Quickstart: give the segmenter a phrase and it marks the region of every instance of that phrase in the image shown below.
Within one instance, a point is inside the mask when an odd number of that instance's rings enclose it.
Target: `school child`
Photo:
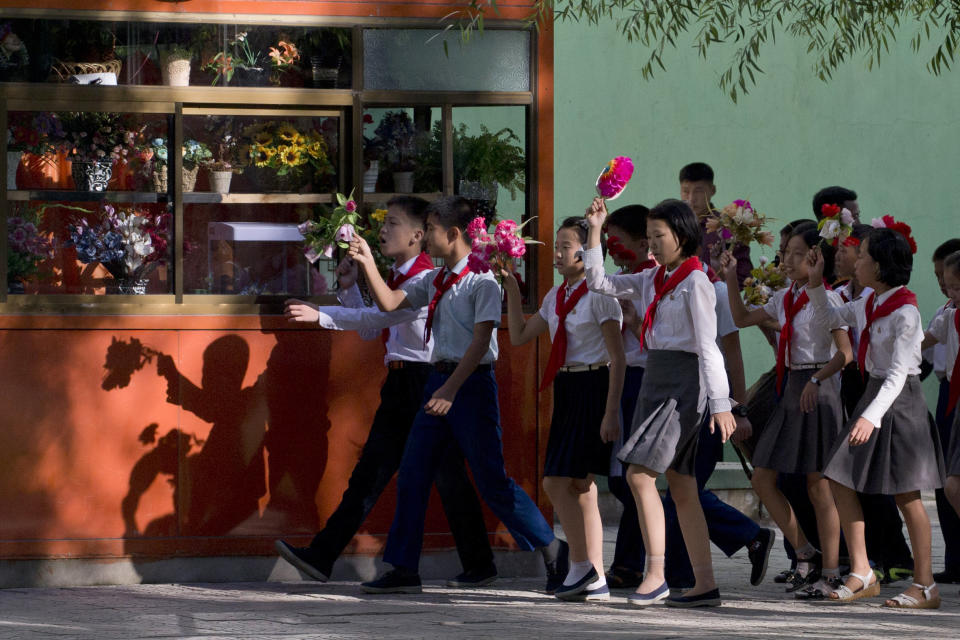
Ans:
[[[868,556],[883,585],[912,576],[913,559],[903,533],[903,524],[893,496],[859,493],[858,498],[863,509],[865,526],[865,539]],[[860,284],[856,277],[855,266],[859,253],[859,245],[872,228],[868,225],[854,224],[852,233],[836,249],[835,268],[837,279],[834,288],[844,303],[868,297],[873,290]],[[843,403],[845,420],[852,414],[864,391],[865,381],[857,367],[857,361],[853,360],[841,371],[841,396]],[[848,332],[853,353],[857,352],[859,341],[859,329],[851,325]],[[841,559],[846,555],[845,546],[841,540]]]
[[[933,575],[938,584],[960,584],[960,516],[955,512],[945,494],[945,490],[936,490],[936,501],[940,530],[944,540],[944,570]],[[947,379],[946,348],[943,343],[939,343],[924,351],[924,360],[930,362],[933,371],[939,380],[939,392],[935,415],[942,446],[951,442],[951,432],[957,413],[955,409],[951,413],[947,411],[950,387]],[[953,238],[939,245],[932,255],[935,274],[941,291],[948,300],[937,311],[931,323],[936,322],[945,311],[956,307],[955,303],[950,299],[946,289],[944,262],[947,256],[960,250],[960,238]]]
[[[821,474],[828,454],[840,432],[843,422],[839,373],[853,357],[845,328],[831,331],[820,329],[813,321],[813,309],[808,303],[808,252],[821,241],[817,230],[801,226],[791,233],[782,257],[781,268],[791,282],[791,286],[778,292],[761,308],[748,311],[735,287],[735,258],[727,251],[722,260],[728,287],[728,296],[735,323],[742,328],[773,318],[780,323],[776,370],[779,403],[762,431],[753,454],[753,487],[795,550],[798,560],[797,572],[786,591],[793,592],[807,585],[813,586],[797,593],[800,599],[821,599],[839,585],[839,553],[840,523],[828,481]],[[778,473],[805,474],[808,494],[816,515],[816,525],[822,550],[818,553],[801,527],[787,498],[777,487]],[[824,251],[827,261],[833,262],[832,246]],[[839,296],[831,291],[828,295],[840,302]]]
[[[698,221],[689,206],[680,200],[664,200],[650,211],[647,222],[647,236],[651,252],[661,267],[636,274],[606,276],[600,247],[601,229],[607,214],[603,199],[595,198],[586,216],[590,229],[584,260],[589,289],[612,297],[641,299],[645,308],[641,334],[647,351],[647,364],[633,421],[634,433],[619,453],[621,461],[629,464],[627,478],[636,501],[647,556],[643,582],[628,599],[639,606],[666,600],[667,605],[681,607],[719,606],[722,600],[713,575],[707,528],[699,501],[694,471],[700,423],[708,402],[712,415],[710,429],[720,429],[724,442],[735,429],[723,360],[716,343],[715,292],[697,257],[700,233]],[[655,483],[657,476],[665,472],[676,504],[682,532],[696,579],[694,587],[681,595],[671,596],[664,575],[665,531],[663,507]]]
[[[960,358],[958,358],[958,343],[960,343],[960,314],[957,307],[960,302],[960,251],[956,251],[943,258],[943,286],[952,304],[949,308],[945,308],[933,321],[927,331],[923,345],[925,349],[933,342],[942,345],[946,372],[947,400],[944,412],[948,415],[960,415],[956,408],[960,394]],[[945,459],[947,476],[944,493],[956,514],[960,514],[960,426],[960,419],[955,417],[951,432],[943,442],[949,443]]]
[[[616,300],[589,291],[585,282],[582,255],[587,236],[587,223],[582,217],[564,219],[557,232],[554,251],[555,267],[565,282],[548,290],[538,313],[524,321],[519,287],[510,269],[502,269],[508,305],[510,339],[513,345],[523,345],[549,330],[552,340],[550,357],[540,390],[553,383],[553,410],[546,454],[543,484],[564,529],[569,547],[569,571],[563,583],[555,592],[556,597],[565,600],[608,600],[610,592],[603,573],[603,530],[593,475],[606,475],[609,471],[611,443],[620,434],[619,408],[625,365],[620,329],[622,313]]]
[[[903,608],[938,608],[941,600],[932,575],[930,524],[919,492],[942,487],[944,475],[943,460],[936,429],[930,423],[919,379],[921,357],[922,327],[915,296],[906,288],[913,262],[911,247],[904,235],[889,228],[873,229],[861,244],[855,272],[860,283],[874,290],[867,298],[834,307],[821,284],[824,260],[819,250],[812,253],[807,292],[816,312],[815,322],[823,328],[835,329],[845,326],[862,327],[857,357],[861,370],[869,376],[866,389],[843,433],[828,456],[823,475],[830,479],[852,564],[844,585],[829,595],[835,602],[848,602],[879,594],[879,582],[870,568],[865,546],[863,513],[855,492],[893,494],[906,522],[914,558],[914,583],[899,595],[885,602],[885,606]]]
[[[328,580],[334,563],[360,527],[399,467],[402,453],[414,418],[420,407],[424,386],[431,370],[430,359],[434,341],[423,344],[426,311],[410,310],[387,314],[364,306],[357,284],[357,266],[348,257],[338,267],[340,289],[338,296],[344,307],[320,307],[295,299],[286,301],[285,315],[293,322],[318,324],[327,329],[358,331],[365,340],[384,339],[386,351],[383,361],[389,372],[381,390],[381,400],[367,439],[339,504],[307,547],[296,547],[277,539],[275,546],[282,557],[311,578],[324,582]],[[435,481],[457,548],[464,572],[448,581],[448,587],[482,586],[496,580],[497,574],[479,501],[464,467],[462,453],[452,444],[448,455],[444,456]],[[380,248],[383,255],[394,260],[388,285],[392,289],[406,289],[427,276],[434,264],[422,250],[427,202],[416,197],[400,196],[390,200],[380,235]]]
[[[430,256],[443,260],[445,266],[434,270],[408,288],[391,290],[381,277],[368,247],[359,235],[352,240],[348,255],[357,261],[367,279],[373,297],[383,311],[427,308],[424,341],[433,336],[432,369],[424,389],[423,404],[415,419],[399,469],[397,507],[383,558],[395,568],[361,587],[368,593],[419,592],[421,583],[418,569],[424,530],[424,521],[432,480],[451,442],[456,442],[464,454],[482,498],[512,534],[521,550],[541,550],[547,571],[547,589],[556,589],[567,574],[566,560],[567,546],[554,537],[553,531],[529,496],[505,473],[496,382],[493,369],[498,351],[494,329],[501,320],[501,291],[493,273],[475,273],[469,269],[470,242],[466,230],[476,214],[464,197],[445,197],[428,205],[426,241]]]

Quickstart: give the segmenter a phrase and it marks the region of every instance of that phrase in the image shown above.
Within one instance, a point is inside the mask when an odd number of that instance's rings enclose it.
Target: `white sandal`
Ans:
[[[847,576],[856,578],[860,580],[862,585],[858,590],[851,590],[845,583],[828,595],[831,602],[842,603],[850,602],[864,598],[879,595],[880,591],[879,583],[875,575],[872,571],[865,575],[861,575],[851,572]],[[870,582],[870,578],[874,579]]]
[[[915,609],[936,609],[940,607],[941,603],[941,598],[939,594],[932,595],[932,591],[937,585],[933,582],[929,587],[914,582],[912,586],[921,590],[924,599],[921,601],[904,593],[898,594],[884,603],[884,606],[890,608]]]

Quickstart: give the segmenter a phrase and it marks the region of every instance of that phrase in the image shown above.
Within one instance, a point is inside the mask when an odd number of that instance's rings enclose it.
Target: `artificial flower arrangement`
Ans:
[[[129,157],[137,148],[138,139],[148,125],[137,125],[127,121],[120,114],[107,112],[72,112],[63,115],[64,145],[73,162],[96,162],[110,160],[115,161]]]
[[[908,243],[913,254],[917,252],[917,245],[915,240],[912,236],[912,230],[911,226],[903,222],[896,221],[894,217],[889,215],[885,215],[881,218],[873,218],[870,225],[875,228],[887,228],[897,232],[904,236]]]
[[[818,226],[819,234],[822,239],[821,242],[827,241],[833,246],[839,246],[852,234],[854,219],[852,212],[837,205],[828,203],[823,205],[821,209],[822,216]]]
[[[304,253],[310,264],[314,263],[321,258],[332,259],[336,248],[347,249],[355,233],[362,233],[362,229],[358,225],[360,215],[357,210],[357,204],[352,191],[348,197],[337,192],[336,196],[338,204],[329,214],[323,214],[300,224],[298,228],[304,239]]]
[[[7,132],[7,151],[20,151],[43,157],[47,154],[56,151],[59,145],[64,139],[66,135],[61,120],[52,112],[37,112],[31,113],[10,111],[9,116],[10,123]]]
[[[471,240],[471,252],[468,258],[468,265],[471,271],[481,273],[493,270],[499,279],[499,269],[515,263],[526,255],[526,244],[544,244],[529,237],[522,236],[522,228],[536,217],[532,217],[519,226],[514,220],[502,220],[497,223],[492,236],[488,233],[486,220],[479,216],[472,220],[467,229],[467,233]]]
[[[415,166],[412,157],[415,150],[415,142],[416,130],[413,122],[406,111],[389,111],[384,114],[374,132],[376,137],[381,141],[392,170],[400,172],[414,170]]]
[[[596,188],[599,195],[606,200],[611,200],[615,199],[621,195],[634,172],[634,166],[632,161],[629,157],[623,156],[617,156],[610,161],[604,170],[597,179],[596,184]]]
[[[47,234],[41,233],[39,229],[45,208],[53,205],[45,203],[35,208],[29,208],[21,215],[12,216],[7,219],[8,235],[7,276],[8,282],[23,281],[38,273],[39,269],[39,262],[52,256],[53,246]],[[79,207],[67,207],[75,210]]]
[[[158,265],[165,262],[167,255],[168,229],[170,215],[166,213],[156,214],[134,210],[119,210],[109,205],[104,205],[105,215],[99,224],[91,225],[86,218],[81,218],[79,222],[68,226],[69,234],[68,246],[75,247],[78,259],[85,264],[97,262],[103,265],[116,280],[143,279]]]
[[[744,288],[743,292],[744,302],[748,305],[759,307],[765,305],[774,293],[788,285],[787,277],[781,272],[779,266],[770,261],[764,256],[759,256],[759,265],[750,271],[750,275],[744,281]]]
[[[225,51],[220,51],[206,62],[202,68],[207,71],[213,71],[215,75],[212,85],[216,85],[222,76],[225,84],[229,83],[237,70],[262,72],[264,60],[261,50],[255,48],[248,32],[239,32],[229,43],[233,50],[232,54]],[[269,47],[267,56],[271,70],[270,80],[275,84],[279,84],[280,75],[293,67],[300,58],[300,53],[293,43],[279,38],[276,47]]]
[[[738,199],[718,211],[713,209],[711,216],[706,220],[705,227],[708,233],[719,233],[725,244],[738,245],[748,245],[754,241],[762,245],[773,246],[775,236],[770,232],[763,229],[767,221],[767,217],[755,210],[750,202],[746,200]]]
[[[327,143],[321,132],[312,129],[303,134],[290,122],[267,121],[245,127],[242,132],[242,137],[246,142],[240,156],[255,167],[275,169],[278,176],[301,173],[306,166],[310,167],[316,176],[331,174],[334,169],[329,159]]]

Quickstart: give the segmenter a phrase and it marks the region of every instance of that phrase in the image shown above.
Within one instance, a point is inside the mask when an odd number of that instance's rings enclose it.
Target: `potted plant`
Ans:
[[[243,168],[234,164],[230,161],[221,159],[208,161],[204,165],[208,172],[210,188],[212,192],[224,194],[229,193],[232,175],[242,173]]]
[[[351,33],[349,28],[318,28],[308,32],[306,36],[301,42],[301,48],[307,51],[311,68],[311,80],[314,87],[319,88],[337,88],[341,69],[345,58],[349,58],[351,46]]]
[[[494,133],[481,124],[479,135],[472,136],[467,133],[466,125],[461,124],[454,135],[454,175],[459,178],[458,193],[469,199],[496,203],[498,188],[502,186],[511,192],[511,198],[515,199],[518,191],[522,191],[525,187],[526,160],[523,148],[519,144],[519,139],[511,129],[505,127]]]
[[[162,70],[163,81],[166,86],[189,86],[191,63],[193,52],[188,48],[178,45],[172,45],[165,54],[163,59]]]
[[[413,122],[408,114],[404,111],[388,111],[383,116],[375,131],[375,135],[382,141],[386,157],[393,172],[394,190],[399,193],[411,193],[413,189],[413,173],[416,167],[414,160],[416,130]]]
[[[39,230],[43,209],[46,205],[40,207],[27,209],[23,216],[12,216],[7,219],[8,231],[7,277],[8,294],[24,294],[24,281],[39,272],[39,261],[52,257],[53,246],[46,234],[42,234]]]
[[[182,148],[182,192],[191,192],[195,189],[196,181],[200,165],[211,159],[212,155],[208,146],[201,142],[191,139],[184,141]],[[152,160],[152,177],[155,191],[164,192],[168,190],[168,155],[167,140],[159,136],[151,141],[150,146],[153,153]]]
[[[77,191],[105,191],[112,175],[113,165],[115,161],[135,150],[137,132],[127,130],[124,126],[120,114],[105,112],[69,112],[63,116],[65,136],[65,146],[72,164],[71,171]]]

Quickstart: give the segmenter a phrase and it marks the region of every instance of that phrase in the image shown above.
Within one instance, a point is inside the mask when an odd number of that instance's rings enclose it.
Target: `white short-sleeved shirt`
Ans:
[[[955,361],[960,350],[960,340],[955,325],[956,308],[941,308],[941,309],[929,325],[928,332],[938,340],[938,345],[942,350],[944,375],[947,380],[951,380]]]
[[[953,358],[948,359],[946,341],[940,340],[937,344],[923,352],[923,357],[933,363],[933,371],[941,380],[945,378],[949,369],[952,369]],[[948,310],[953,309],[953,305],[950,300],[938,309],[928,327],[927,331],[932,333],[932,328],[935,322]]]
[[[655,322],[645,338],[645,346],[650,349],[684,351],[698,354],[699,360],[701,389],[709,400],[711,414],[730,410],[729,388],[723,357],[717,345],[716,290],[703,271],[694,271],[659,302]],[[644,310],[655,297],[654,278],[659,269],[649,269],[637,274],[607,275],[603,268],[603,258],[600,246],[585,250],[584,261],[588,285],[591,290],[611,297],[639,299]]]
[[[793,329],[787,366],[795,366],[829,362],[836,352],[836,345],[830,330],[826,330],[814,322],[815,310],[809,302],[793,317]],[[779,322],[781,329],[786,323],[785,300],[788,291],[794,289],[794,299],[802,295],[795,285],[776,291],[762,308],[766,314]],[[837,306],[843,303],[842,298],[835,291],[825,291],[830,305]],[[846,329],[846,326],[836,328]]]
[[[923,330],[919,311],[914,305],[903,305],[888,315],[874,320],[870,328],[870,341],[865,360],[865,366],[870,375],[885,379],[877,395],[860,416],[870,421],[875,427],[879,428],[881,419],[901,392],[908,375],[917,375],[920,371]],[[835,329],[847,325],[866,327],[866,297],[847,303],[838,305],[828,298],[825,289],[821,286],[806,291],[815,310],[815,321],[824,328]],[[902,287],[897,286],[874,299],[874,308],[878,307]]]
[[[564,366],[599,364],[607,364],[610,359],[604,339],[601,327],[603,323],[614,320],[620,325],[622,321],[622,311],[616,299],[588,291],[567,315],[565,321],[567,344]],[[553,286],[546,295],[539,310],[540,317],[547,322],[552,342],[556,334],[559,323],[559,317],[556,312],[556,304],[557,290],[562,287],[566,289],[565,299],[569,297],[581,282],[576,282],[571,289],[563,285]]]
[[[449,289],[441,298],[436,308],[432,328],[434,343],[431,362],[460,361],[469,347],[473,339],[474,326],[479,323],[491,321],[495,327],[499,326],[502,314],[501,289],[492,272],[476,273],[471,271]],[[451,271],[445,267],[432,270],[410,287],[402,287],[412,308],[427,308],[435,294],[434,280],[439,272],[443,271],[445,279],[461,272],[468,264],[465,256]],[[497,336],[495,330],[491,336],[489,346],[479,364],[489,364],[496,361],[498,354]]]

